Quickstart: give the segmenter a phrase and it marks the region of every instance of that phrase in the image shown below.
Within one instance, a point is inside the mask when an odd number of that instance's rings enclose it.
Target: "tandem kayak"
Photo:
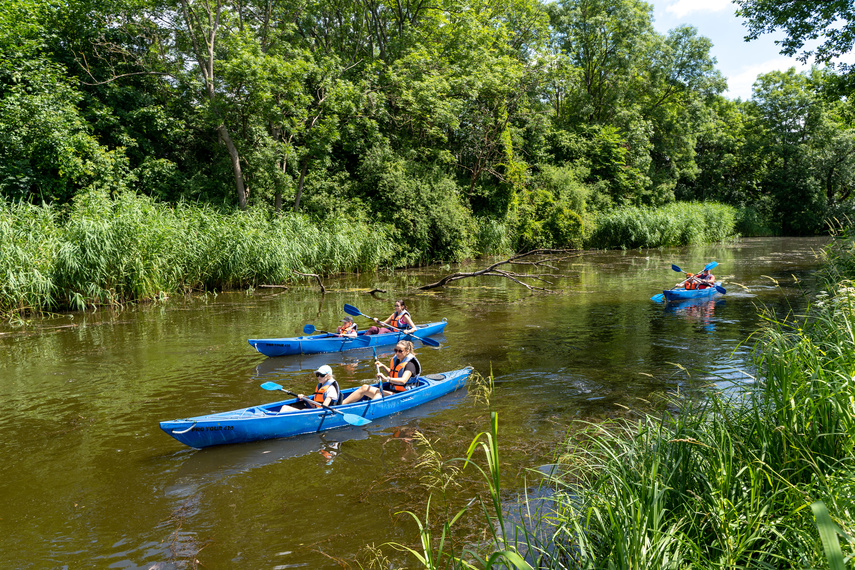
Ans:
[[[395,344],[402,338],[410,336],[421,338],[442,333],[447,323],[445,318],[440,322],[429,323],[417,326],[417,330],[409,335],[399,332],[371,335],[366,335],[365,331],[359,332],[356,338],[343,337],[332,334],[324,334],[285,338],[263,339],[248,339],[249,344],[262,354],[269,357],[337,352],[360,348]]]
[[[465,386],[472,369],[468,367],[458,370],[418,377],[418,386],[406,391],[374,400],[367,400],[334,407],[337,413],[324,409],[313,409],[285,412],[281,412],[282,406],[296,403],[296,399],[292,399],[225,412],[169,421],[160,422],[160,428],[178,441],[194,448],[203,448],[216,445],[250,442],[260,440],[290,437],[302,434],[319,432],[349,426],[343,414],[353,415],[370,420],[391,415],[429,402]],[[345,398],[354,388],[341,391]]]
[[[663,294],[666,301],[678,301],[690,299],[697,299],[711,297],[717,293],[716,286],[703,289],[694,289],[690,290],[682,289],[677,289],[663,290]],[[716,285],[721,285],[717,283]]]

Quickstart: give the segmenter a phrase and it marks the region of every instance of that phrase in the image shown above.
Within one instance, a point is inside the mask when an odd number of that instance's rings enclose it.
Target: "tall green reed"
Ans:
[[[55,308],[57,289],[53,279],[52,270],[60,240],[56,209],[49,207],[39,207],[24,203],[7,203],[0,201],[0,314],[11,312],[30,312]]]
[[[819,500],[827,506],[845,541],[840,551],[847,564],[851,564],[855,545],[851,539],[855,517],[855,396],[855,339],[852,322],[855,290],[845,281],[821,296],[806,316],[795,321],[781,321],[764,312],[765,326],[754,353],[763,375],[758,382],[707,395],[702,401],[678,400],[679,415],[646,416],[639,421],[590,426],[585,436],[575,438],[563,458],[564,474],[554,482],[561,490],[553,563],[572,568],[793,568],[818,567],[828,560],[811,513],[811,505]]]
[[[453,459],[446,463],[463,463],[463,468],[448,467],[423,438],[422,443],[427,444],[424,453],[427,457],[421,464],[433,466],[431,470],[440,474],[436,479],[443,482],[439,485],[432,484],[430,488],[443,491],[453,482],[455,476],[466,468],[476,469],[487,486],[489,501],[485,501],[478,497],[452,515],[447,511],[441,514],[444,518],[437,536],[431,523],[431,503],[435,495],[429,497],[423,519],[411,511],[403,511],[416,522],[419,532],[421,550],[395,542],[388,543],[392,548],[410,554],[425,570],[435,570],[440,568],[457,569],[472,569],[513,568],[519,570],[531,570],[532,566],[527,562],[513,542],[506,539],[513,535],[508,527],[502,502],[501,475],[498,441],[498,413],[492,412],[491,416],[490,431],[478,433],[472,441],[464,458]],[[479,548],[472,546],[457,551],[451,538],[454,526],[467,512],[475,501],[480,503],[489,534],[489,544]],[[477,451],[483,452],[484,467],[474,459]]]
[[[628,206],[619,208],[602,213],[595,218],[595,228],[586,245],[599,248],[628,248],[672,246],[722,241],[734,235],[736,210],[730,206],[714,203],[689,203],[681,202],[669,204],[657,209]]]
[[[119,193],[112,199],[105,191],[80,194],[66,214],[60,217],[51,208],[0,203],[0,271],[5,278],[0,293],[0,314],[70,308],[82,309],[89,305],[160,299],[170,294],[199,290],[244,288],[261,283],[282,283],[303,279],[294,272],[327,274],[351,271],[367,271],[392,264],[398,249],[386,227],[367,224],[364,220],[338,218],[322,224],[299,214],[275,215],[260,209],[225,212],[208,206],[183,203],[171,205],[129,192]]]

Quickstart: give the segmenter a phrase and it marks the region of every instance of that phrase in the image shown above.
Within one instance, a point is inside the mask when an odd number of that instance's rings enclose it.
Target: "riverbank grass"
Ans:
[[[208,206],[182,203],[171,205],[129,192],[111,198],[105,193],[96,192],[78,196],[70,209],[62,214],[50,207],[0,202],[0,276],[0,315],[70,309],[80,310],[93,305],[118,305],[127,302],[161,299],[176,293],[244,288],[261,283],[284,283],[300,279],[296,272],[325,274],[374,270],[389,263],[398,248],[385,227],[358,220],[334,219],[322,224],[304,215],[288,214],[277,216],[258,209],[224,212]]]
[[[561,567],[584,568],[817,568],[829,563],[835,545],[829,541],[826,550],[820,540],[813,511],[827,506],[829,517],[838,528],[846,563],[851,565],[855,544],[855,466],[853,462],[855,423],[855,336],[853,332],[854,289],[842,282],[830,296],[833,301],[818,302],[800,324],[779,321],[765,313],[766,328],[755,352],[764,377],[755,384],[713,394],[700,402],[682,401],[680,414],[590,427],[583,437],[576,437],[561,459],[565,474],[556,482],[560,490],[555,545],[560,551]]]

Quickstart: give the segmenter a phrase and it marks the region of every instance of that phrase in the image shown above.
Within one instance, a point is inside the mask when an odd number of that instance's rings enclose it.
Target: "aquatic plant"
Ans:
[[[70,209],[61,217],[50,207],[0,203],[0,272],[4,277],[0,290],[0,314],[67,309],[83,309],[88,306],[162,299],[170,294],[218,289],[244,289],[262,283],[282,283],[302,279],[296,272],[328,274],[350,271],[368,271],[391,263],[398,248],[385,228],[359,219],[336,218],[323,225],[301,214],[274,215],[264,210],[222,211],[209,206],[184,203],[170,205],[128,191],[110,197],[107,192],[94,191],[78,195]]]
[[[52,270],[60,239],[56,209],[49,207],[39,207],[20,202],[10,203],[0,201],[0,313],[41,311],[55,307],[57,288],[53,280]]]
[[[754,352],[762,377],[752,384],[735,386],[723,393],[712,393],[701,401],[675,400],[679,415],[645,416],[642,420],[589,426],[585,434],[573,438],[562,458],[563,471],[552,482],[560,489],[552,563],[571,568],[794,568],[817,567],[833,555],[827,520],[819,516],[815,525],[811,506],[820,500],[828,509],[837,533],[843,540],[841,560],[850,565],[855,551],[855,467],[851,461],[855,453],[855,337],[853,333],[853,290],[846,282],[826,292],[803,318],[780,321],[770,312],[762,312],[765,325]],[[817,524],[825,537],[820,544]]]
[[[694,203],[680,202],[670,204],[658,209],[627,206],[603,212],[595,220],[595,227],[590,238],[586,241],[587,246],[599,248],[628,248],[674,246],[722,241],[732,236],[735,230],[736,210],[731,206],[715,203]]]
[[[515,568],[519,570],[531,570],[532,566],[523,558],[513,541],[509,541],[505,537],[514,536],[506,523],[501,494],[501,479],[498,442],[498,415],[494,411],[491,415],[490,431],[477,434],[470,444],[465,458],[457,458],[444,463],[425,439],[420,440],[427,445],[420,465],[429,467],[434,475],[429,477],[429,487],[445,496],[445,491],[462,470],[470,467],[478,471],[487,485],[490,502],[486,503],[479,498],[489,534],[489,546],[481,548],[470,547],[456,553],[451,535],[454,525],[469,510],[476,498],[452,516],[446,512],[438,538],[434,533],[431,521],[431,503],[434,493],[428,498],[424,519],[411,511],[402,512],[414,520],[419,530],[421,550],[395,542],[389,542],[388,546],[411,555],[425,570],[434,570],[439,568],[468,569]],[[472,458],[479,449],[487,466],[482,466]],[[459,469],[453,464],[462,462],[463,467]]]

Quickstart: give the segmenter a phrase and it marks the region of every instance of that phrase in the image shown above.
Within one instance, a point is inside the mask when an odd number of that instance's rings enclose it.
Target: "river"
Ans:
[[[0,446],[0,561],[5,568],[252,569],[368,567],[372,555],[366,547],[392,541],[417,546],[419,530],[405,509],[424,516],[427,495],[419,462],[421,446],[413,438],[418,430],[444,458],[461,457],[477,432],[487,430],[490,411],[498,412],[503,480],[507,501],[537,481],[537,468],[552,462],[563,438],[579,422],[642,414],[668,393],[751,380],[748,337],[759,327],[758,307],[765,306],[781,315],[802,309],[823,239],[760,238],[691,248],[586,253],[543,269],[520,267],[520,272],[552,272],[554,293],[531,292],[507,279],[488,277],[458,281],[446,289],[415,293],[413,288],[459,269],[449,266],[328,278],[323,297],[312,282],[293,287],[176,298],[154,305],[59,315],[0,326]],[[258,386],[269,379],[303,393],[313,389],[312,369],[328,363],[344,388],[371,377],[371,358],[347,354],[267,359],[253,350],[246,339],[298,335],[306,322],[326,331],[336,327],[347,302],[367,314],[386,318],[396,297],[405,298],[416,322],[449,319],[440,348],[418,347],[416,351],[426,373],[470,367],[496,380],[488,405],[460,391],[419,409],[362,427],[297,438],[193,450],[161,432],[158,421],[233,409],[281,399]],[[711,259],[720,263],[714,272],[728,292],[710,302],[678,306],[651,302],[650,297],[680,280],[670,264],[697,271]],[[467,500],[478,481],[471,469],[462,474],[457,499]],[[386,546],[381,551],[398,567],[415,567],[415,560]],[[468,523],[472,540],[479,540],[474,516]],[[368,295],[372,288],[387,289],[387,294]]]

